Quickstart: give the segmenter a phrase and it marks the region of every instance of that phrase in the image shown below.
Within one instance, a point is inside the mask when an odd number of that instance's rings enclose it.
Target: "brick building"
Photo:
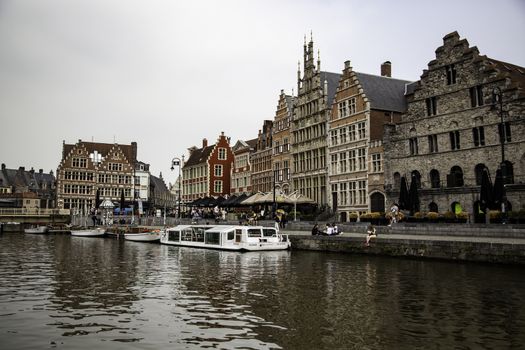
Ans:
[[[443,37],[443,45],[436,49],[436,58],[430,62],[417,82],[409,86],[407,92],[408,110],[399,124],[389,126],[385,147],[385,179],[388,201],[398,201],[400,180],[404,176],[409,183],[414,180],[419,188],[420,210],[426,212],[465,211],[477,217],[482,170],[487,169],[493,181],[502,161],[502,139],[504,143],[506,174],[506,191],[510,206],[515,209],[520,209],[525,201],[525,69],[481,55],[476,47],[471,47],[466,39],[461,39],[456,31]],[[499,104],[494,105],[491,98],[501,91],[503,112],[500,113]]]
[[[331,110],[332,102],[339,79],[339,74],[321,71],[321,62],[318,54],[317,67],[314,62],[314,56],[313,39],[307,44],[305,39],[304,48],[304,58],[303,62],[304,72],[301,78],[300,66],[297,73],[298,83],[298,95],[295,100],[291,130],[293,142],[292,147],[293,168],[292,175],[293,189],[322,205],[328,204],[327,192],[328,178],[326,158],[327,154],[327,123]]]
[[[231,183],[231,187],[230,194],[235,195],[239,195],[243,193],[248,194],[252,193],[251,176],[252,167],[251,162],[251,156],[257,145],[257,139],[254,139],[246,141],[240,140],[231,148],[234,156],[234,161],[232,166]]]
[[[214,145],[209,146],[207,139],[203,139],[202,148],[193,147],[189,148],[189,156],[182,169],[183,175],[182,177],[183,181],[182,202],[190,202],[199,198],[211,196],[218,196],[230,194],[231,178],[231,169],[234,157],[230,144],[230,138],[225,136],[223,131]]]
[[[0,206],[27,208],[54,208],[56,197],[56,181],[52,170],[48,173],[44,173],[41,168],[37,173],[33,168],[26,170],[24,166],[17,169],[8,169],[3,163],[0,170]]]
[[[259,131],[255,150],[251,155],[251,160],[250,158],[252,172],[251,177],[252,192],[268,192],[273,190],[273,180],[274,182],[272,166],[272,139],[273,121],[269,120],[265,120],[263,123],[263,128]]]
[[[291,149],[291,143],[292,139],[291,130],[291,122],[293,115],[294,96],[286,95],[282,89],[281,91],[273,124],[273,142],[272,167],[274,171],[275,185],[276,189],[286,194],[290,193],[291,185],[291,166],[292,162]]]
[[[96,192],[99,191],[100,199],[107,199],[119,203],[123,192],[126,205],[131,204],[133,200],[134,183],[133,179],[137,153],[137,145],[135,141],[128,145],[87,142],[80,140],[75,144],[69,144],[63,143],[62,159],[57,170],[57,201],[59,209],[77,209],[86,213],[95,206]]]
[[[406,110],[405,95],[405,87],[408,81],[400,80],[391,78],[391,63],[387,61],[381,67],[381,76],[362,73],[353,70],[349,61],[346,61],[333,102],[328,131],[328,153],[329,165],[328,170],[331,189],[331,206],[337,213],[340,221],[347,221],[348,214],[352,212],[364,213],[369,211],[376,212],[385,212],[384,174],[383,169],[383,132],[385,123],[392,123],[400,120],[401,113]]]

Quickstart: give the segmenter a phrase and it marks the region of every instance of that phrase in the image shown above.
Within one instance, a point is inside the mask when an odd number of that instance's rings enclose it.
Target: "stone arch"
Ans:
[[[340,221],[343,222],[347,222],[347,213],[345,212],[341,212],[340,215]]]
[[[372,192],[370,196],[370,200],[371,206],[370,208],[371,212],[385,212],[385,197],[383,193],[379,192]]]
[[[476,185],[481,185],[481,181],[482,175],[484,169],[487,169],[487,171],[490,175],[489,169],[486,166],[486,165],[482,163],[478,163],[475,167],[474,169],[476,182]]]
[[[394,179],[393,185],[394,189],[399,190],[400,186],[400,181],[401,177],[399,172],[395,172],[393,175],[393,181]]]
[[[416,186],[418,189],[421,188],[421,175],[418,170],[413,170],[411,173],[411,181],[416,181]]]
[[[431,186],[431,188],[440,188],[440,175],[438,170],[434,169],[432,169],[429,174]]]
[[[429,203],[428,208],[429,212],[437,212],[435,213],[439,212],[438,209],[439,209],[437,204],[433,201]]]
[[[451,168],[450,172],[447,176],[447,187],[462,187],[464,184],[463,173],[462,168],[456,165]]]

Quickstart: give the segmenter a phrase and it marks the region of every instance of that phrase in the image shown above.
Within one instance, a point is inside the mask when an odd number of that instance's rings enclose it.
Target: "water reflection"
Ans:
[[[488,348],[519,348],[524,342],[525,317],[522,306],[525,301],[525,283],[520,269],[511,267],[420,261],[308,252],[267,252],[239,253],[146,244],[111,239],[13,234],[4,234],[0,239],[0,344],[6,349],[56,347],[87,349],[96,346],[117,349],[133,346],[142,349],[211,347],[225,349],[299,349]]]

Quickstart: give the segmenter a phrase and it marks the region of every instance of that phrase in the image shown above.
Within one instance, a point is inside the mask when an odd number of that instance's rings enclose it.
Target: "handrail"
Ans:
[[[24,215],[33,216],[39,216],[60,215],[70,215],[70,209],[53,209],[31,208],[0,208],[0,216],[26,216]]]

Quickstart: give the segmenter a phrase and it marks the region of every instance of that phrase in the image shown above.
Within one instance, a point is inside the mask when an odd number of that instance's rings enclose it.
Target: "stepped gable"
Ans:
[[[403,112],[406,111],[406,102],[404,97],[406,85],[412,83],[409,81],[396,79],[363,73],[355,72],[357,78],[371,104],[371,108],[375,109],[399,112]]]
[[[132,142],[131,145],[103,143],[87,142],[79,140],[78,144],[63,144],[63,160],[67,159],[67,156],[71,154],[71,151],[77,147],[81,147],[88,155],[96,151],[103,157],[106,158],[112,151],[115,146],[121,149],[122,153],[131,164],[136,160],[136,143]]]

